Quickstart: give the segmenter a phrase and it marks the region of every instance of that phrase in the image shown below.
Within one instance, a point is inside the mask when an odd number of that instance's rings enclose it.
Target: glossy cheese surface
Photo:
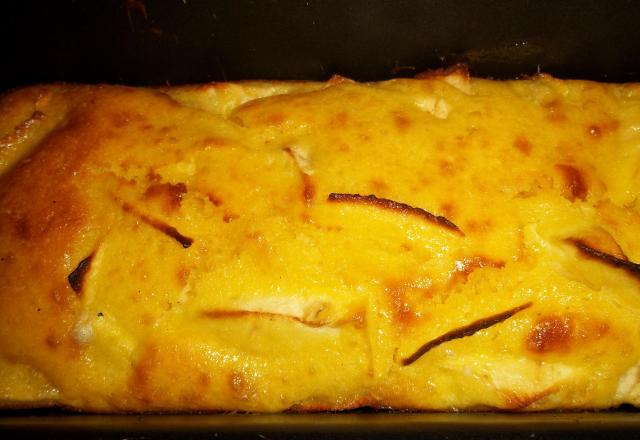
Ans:
[[[338,77],[326,83],[298,82],[223,83],[156,89],[70,85],[35,86],[5,94],[0,102],[0,407],[62,406],[101,412],[174,410],[308,411],[362,407],[435,410],[607,408],[625,403],[640,404],[640,86],[557,80],[543,75],[533,79],[502,82],[468,78],[462,70],[376,83],[357,83]]]

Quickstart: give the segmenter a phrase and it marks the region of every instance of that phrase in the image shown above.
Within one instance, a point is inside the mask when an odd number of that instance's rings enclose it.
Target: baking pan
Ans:
[[[0,3],[2,59],[1,88],[51,81],[102,82],[140,85],[193,83],[216,80],[263,79],[326,79],[335,73],[361,80],[378,80],[398,76],[410,76],[422,70],[466,61],[475,76],[506,78],[543,71],[564,78],[579,78],[610,81],[640,81],[640,5],[633,0],[567,0],[561,1],[539,0],[257,0],[61,0],[53,1],[12,0]]]
[[[603,1],[411,0],[383,1],[288,0],[236,1],[156,0],[59,0],[54,2],[14,1],[1,3],[0,42],[3,57],[0,90],[37,83],[58,81],[139,85],[162,85],[250,79],[327,79],[336,73],[359,80],[383,80],[464,61],[475,76],[509,79],[542,71],[559,77],[618,82],[640,80],[640,3],[628,0]],[[499,413],[445,414],[377,412],[365,410],[342,413],[262,415],[223,414],[116,416],[77,414],[58,410],[0,411],[0,432],[14,437],[117,438],[245,438],[264,439],[297,438],[461,438],[470,439],[493,438],[640,438],[640,413],[632,407],[603,412],[516,414]]]
[[[19,411],[13,414],[9,413],[0,418],[0,431],[14,438],[39,438],[62,437],[66,438],[141,439],[171,438],[244,439],[275,440],[280,439],[457,439],[568,439],[586,438],[595,439],[640,439],[640,413],[633,411],[620,411],[577,413],[549,413],[527,414],[485,413],[385,413],[366,411],[339,413],[257,415],[242,414],[102,416]]]

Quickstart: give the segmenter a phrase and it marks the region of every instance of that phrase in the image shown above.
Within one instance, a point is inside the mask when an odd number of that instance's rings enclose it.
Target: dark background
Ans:
[[[335,73],[361,80],[385,79],[397,76],[410,76],[422,70],[463,62],[469,63],[472,74],[485,77],[512,78],[540,70],[557,76],[612,81],[640,81],[640,2],[625,0],[544,1],[414,0],[379,1],[373,0],[234,0],[110,0],[106,1],[74,0],[41,1],[11,0],[0,3],[1,78],[0,89],[35,83],[56,81],[124,83],[134,85],[177,84],[219,80],[260,79],[326,79]]]

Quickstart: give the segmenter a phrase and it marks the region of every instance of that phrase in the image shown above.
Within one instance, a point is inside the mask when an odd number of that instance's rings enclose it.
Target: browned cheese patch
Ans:
[[[190,272],[189,268],[182,266],[180,266],[176,274],[178,283],[181,287],[185,287],[187,285],[189,278],[191,272]]]
[[[369,188],[376,193],[383,193],[387,191],[388,191],[389,187],[387,183],[382,179],[378,178],[373,178],[375,179],[371,179],[368,185]]]
[[[144,349],[134,365],[133,370],[128,382],[128,386],[133,395],[144,403],[149,404],[153,399],[153,392],[152,381],[153,371],[158,363],[158,351],[157,347],[153,345],[149,345]]]
[[[403,133],[407,132],[412,126],[414,121],[404,112],[396,111],[397,112],[392,112],[392,116],[394,124],[398,132]]]
[[[158,184],[153,184],[148,187],[144,194],[144,199],[155,201],[161,204],[163,211],[168,214],[175,212],[180,208],[183,196],[187,191],[187,186],[183,183],[172,184],[170,183],[156,183]]]
[[[212,192],[208,192],[207,195],[208,200],[215,206],[218,207],[222,205],[223,203],[222,199]]]
[[[347,128],[350,122],[350,118],[348,112],[341,111],[334,114],[329,118],[328,123],[328,127],[333,130],[341,130]]]
[[[563,179],[564,186],[563,189],[563,196],[572,202],[577,199],[585,201],[588,194],[588,186],[582,171],[578,168],[574,166],[565,164],[556,164],[555,167],[560,173]]]
[[[561,102],[557,99],[552,99],[543,103],[542,106],[546,111],[546,117],[548,121],[558,124],[566,122],[568,118],[567,117]]]
[[[449,283],[452,285],[459,283],[466,283],[467,280],[470,274],[476,270],[487,267],[494,268],[502,268],[506,265],[503,261],[495,260],[482,256],[475,256],[471,257],[467,257],[460,260],[456,261]]]
[[[379,198],[373,194],[365,196],[358,194],[334,193],[330,193],[327,200],[332,203],[345,203],[362,204],[397,212],[404,215],[410,215],[418,217],[450,230],[460,235],[465,236],[460,228],[444,216],[437,216],[421,208],[416,207],[403,203],[383,198]]]
[[[117,128],[123,128],[128,125],[135,123],[139,124],[140,126],[144,126],[148,124],[147,119],[142,115],[138,113],[129,111],[123,111],[113,112],[107,114],[106,116],[113,126]]]
[[[225,212],[223,215],[223,219],[224,223],[229,223],[239,218],[240,217],[236,214],[228,212]]]
[[[586,127],[586,132],[590,138],[596,139],[596,140],[613,133],[618,129],[619,125],[619,121],[614,119],[608,119],[600,122],[588,124]]]
[[[457,171],[457,167],[456,166],[452,161],[448,160],[440,160],[438,166],[439,164],[439,172],[441,176],[446,177],[450,177],[455,175]]]
[[[513,143],[514,147],[526,156],[530,155],[533,148],[533,146],[526,136],[522,135],[518,135],[515,139]]]
[[[610,328],[608,322],[595,319],[579,319],[572,315],[548,315],[538,319],[536,323],[527,336],[525,341],[525,345],[528,350],[536,354],[557,353],[568,353],[571,349],[601,338],[609,333]]]
[[[221,137],[213,136],[209,136],[203,139],[202,138],[201,144],[205,149],[210,148],[214,148],[225,147],[231,144],[229,142],[227,139]]]
[[[411,287],[403,283],[391,283],[384,289],[390,303],[394,322],[399,325],[400,329],[403,329],[410,326],[419,320],[421,316],[421,314],[415,310],[409,294]]]
[[[539,320],[530,332],[526,340],[526,348],[532,352],[541,353],[563,351],[567,351],[570,346],[570,342],[573,331],[573,321],[568,317],[548,316]]]
[[[491,232],[493,228],[493,223],[491,219],[487,218],[488,219],[479,219],[471,220],[465,225],[465,229],[468,233],[485,234]]]

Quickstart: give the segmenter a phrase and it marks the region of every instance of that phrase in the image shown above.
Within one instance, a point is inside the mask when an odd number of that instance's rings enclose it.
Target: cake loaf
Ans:
[[[6,93],[0,100],[0,408],[58,406],[94,412],[201,411],[261,412],[339,410],[362,407],[422,410],[539,410],[601,408],[640,403],[640,85],[561,80],[545,75],[510,82],[470,78],[463,68],[374,83],[359,83],[337,76],[326,82],[258,81],[155,88],[60,84],[34,86]]]

